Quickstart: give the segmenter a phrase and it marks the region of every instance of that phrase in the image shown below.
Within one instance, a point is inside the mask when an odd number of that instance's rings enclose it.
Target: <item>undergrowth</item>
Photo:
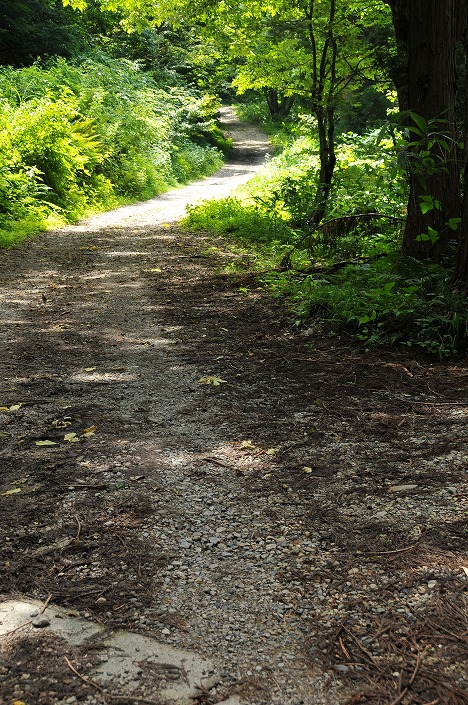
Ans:
[[[51,60],[47,65],[38,64],[22,69],[0,68],[0,245],[8,245],[34,232],[124,203],[150,198],[175,185],[215,171],[223,162],[222,151],[230,147],[216,123],[215,112],[218,106],[216,99],[188,88],[160,86],[134,62],[110,58],[101,52],[92,57],[77,58],[72,64],[60,58]]]
[[[292,130],[287,144],[247,186],[240,189],[235,197],[203,203],[190,208],[183,224],[186,228],[222,235],[228,248],[243,255],[228,266],[227,272],[245,272],[247,254],[252,272],[257,272],[257,281],[278,296],[286,299],[297,326],[314,324],[331,327],[353,334],[367,345],[404,345],[444,359],[464,354],[468,347],[468,301],[450,287],[450,267],[400,257],[399,252],[407,184],[399,166],[393,139],[380,128],[362,136],[351,133],[342,136],[338,149],[337,171],[327,221],[315,229],[309,229],[307,219],[311,200],[316,188],[317,166],[317,149],[310,121],[304,121],[295,135]]]

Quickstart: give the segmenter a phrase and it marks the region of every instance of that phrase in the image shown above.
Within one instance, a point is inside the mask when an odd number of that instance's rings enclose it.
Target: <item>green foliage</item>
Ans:
[[[245,245],[260,247],[265,246],[276,251],[289,242],[293,233],[284,221],[273,213],[261,212],[255,205],[245,205],[237,198],[232,197],[214,201],[208,201],[187,208],[187,216],[180,225],[196,230],[201,230],[212,233],[229,234],[235,242]]]
[[[0,227],[5,234],[12,231],[39,230],[49,225],[72,220],[87,213],[115,206],[119,203],[149,198],[172,186],[214,171],[222,164],[222,154],[216,145],[228,148],[216,122],[214,113],[218,105],[214,98],[177,86],[162,89],[134,63],[110,58],[100,53],[95,58],[87,57],[73,65],[62,59],[53,60],[46,68],[36,65],[18,70],[0,69],[0,100],[2,104],[0,142]]]
[[[410,258],[404,259],[392,255],[370,263],[351,264],[336,272],[324,272],[321,277],[311,276],[304,280],[300,293],[296,290],[295,295],[300,302],[298,309],[299,317],[305,320],[313,316],[343,327],[368,344],[399,344],[416,347],[442,358],[453,357],[467,350],[468,344],[468,302],[449,288],[450,272],[441,266],[429,263],[420,263]]]
[[[189,210],[185,225],[190,228],[223,235],[229,247],[248,256],[253,269],[261,272],[260,279],[275,295],[287,299],[299,326],[314,319],[317,325],[333,327],[354,335],[368,345],[405,345],[442,358],[454,357],[468,348],[468,302],[453,292],[449,285],[450,271],[444,267],[399,257],[400,228],[393,217],[402,216],[406,199],[406,177],[399,167],[393,140],[382,128],[363,135],[343,134],[338,150],[337,176],[332,199],[332,221],[307,236],[307,215],[310,195],[314,193],[317,170],[316,146],[306,119],[297,135],[289,137],[289,143],[235,198],[203,203]],[[295,271],[282,271],[278,267],[285,255],[302,236],[305,240],[294,251]],[[389,218],[354,218],[353,213],[367,214],[377,212]]]

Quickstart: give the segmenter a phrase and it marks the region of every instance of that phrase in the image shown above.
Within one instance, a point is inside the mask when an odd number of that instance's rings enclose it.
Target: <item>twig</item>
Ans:
[[[422,658],[420,650],[418,652],[415,667],[406,687],[401,692],[398,697],[388,705],[397,705],[403,699],[410,689],[414,681],[419,670]]]
[[[51,601],[53,596],[50,592],[43,606],[39,612],[38,614],[40,615],[44,613],[47,607]]]
[[[81,530],[81,524],[78,515],[75,515],[75,519],[78,528],[77,533],[74,539],[73,539],[75,543],[78,543],[79,541]]]
[[[106,692],[103,687],[80,673],[76,670],[67,657],[63,657],[71,671],[83,682],[87,685],[95,688],[106,698],[114,700],[131,700],[138,703],[142,703],[148,705],[161,705],[161,703],[129,694],[111,694]]]
[[[373,665],[379,668],[377,663],[372,655],[360,642],[355,636],[352,632],[343,625],[342,629],[349,635],[358,647],[363,654],[370,660]]]
[[[90,679],[83,675],[78,672],[71,663],[67,656],[64,656],[65,661],[72,672],[82,681],[86,684],[90,686],[95,688],[101,692],[103,692],[103,688],[99,685]]]
[[[339,637],[339,640],[340,646],[344,654],[349,661],[351,658],[345,646],[341,637]]]
[[[229,465],[225,463],[224,462],[212,457],[203,457],[202,460],[210,462],[228,469],[232,469],[232,465]]]
[[[61,487],[73,488],[73,489],[77,488],[92,489],[108,489],[110,485],[106,484],[100,484],[102,485],[92,484],[79,483],[73,484],[68,483],[59,485]]]
[[[8,636],[24,628],[25,627],[32,625],[32,620],[30,620],[9,631],[3,634],[3,636]]]
[[[400,549],[396,549],[387,551],[379,551],[361,552],[357,553],[353,552],[340,552],[335,555],[346,555],[363,556],[386,555],[394,554],[409,551],[416,547],[417,543],[408,546]],[[421,535],[419,538],[421,538],[422,534]]]

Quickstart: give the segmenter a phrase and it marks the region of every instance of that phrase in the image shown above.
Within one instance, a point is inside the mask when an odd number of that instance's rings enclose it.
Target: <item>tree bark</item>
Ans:
[[[464,157],[463,180],[462,216],[462,221],[460,227],[460,240],[456,255],[453,277],[453,284],[459,289],[463,291],[468,291],[468,6],[466,2],[460,2],[457,20],[458,37],[463,45],[465,56],[464,116]]]
[[[455,63],[456,51],[456,0],[410,0],[405,3],[408,9],[408,104],[411,111],[424,119],[428,127],[426,134],[412,136],[410,183],[410,191],[407,220],[402,243],[402,253],[420,260],[429,258],[435,261],[439,259],[449,239],[455,236],[454,230],[447,225],[448,219],[460,217],[460,189],[457,159],[455,117],[456,77]],[[431,197],[435,206],[426,213],[422,212],[421,203]],[[425,238],[428,233],[434,236],[433,241]],[[397,5],[403,5],[402,0],[397,0]]]
[[[282,120],[288,116],[294,103],[294,96],[280,96],[277,90],[271,89],[266,90],[266,98],[271,118],[274,120]]]

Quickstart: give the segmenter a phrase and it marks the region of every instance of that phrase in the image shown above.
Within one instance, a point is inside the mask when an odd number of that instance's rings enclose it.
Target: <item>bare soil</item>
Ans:
[[[221,675],[215,687],[200,686],[198,704],[217,703],[237,695],[239,702],[257,704],[461,705],[468,702],[466,589],[468,581],[466,514],[466,472],[468,464],[468,374],[466,362],[439,364],[407,350],[370,350],[345,336],[313,325],[297,331],[286,308],[249,279],[224,271],[235,257],[219,238],[183,232],[160,202],[103,216],[35,239],[2,254],[1,266],[0,495],[0,592],[4,598],[36,597],[112,629],[126,629],[192,650],[216,662]],[[43,629],[30,627],[3,636],[0,645],[0,702],[10,705],[16,700],[32,705],[156,702],[159,674],[132,691],[90,685],[96,659]],[[259,143],[226,168],[257,164],[266,151],[265,139],[253,132]]]

